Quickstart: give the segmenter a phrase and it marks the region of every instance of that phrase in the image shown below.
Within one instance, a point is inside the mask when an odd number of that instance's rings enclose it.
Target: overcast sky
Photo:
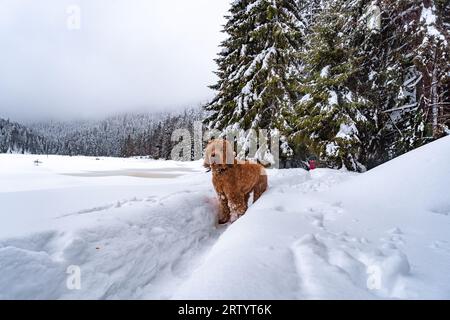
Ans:
[[[171,110],[188,106],[195,106],[210,99],[213,93],[207,86],[215,82],[215,64],[213,60],[218,52],[218,46],[224,36],[220,31],[225,21],[223,17],[229,8],[230,0],[20,0],[0,0],[0,117],[23,121],[51,118],[62,119],[100,117],[124,111],[145,110]],[[77,7],[81,10],[78,20]]]

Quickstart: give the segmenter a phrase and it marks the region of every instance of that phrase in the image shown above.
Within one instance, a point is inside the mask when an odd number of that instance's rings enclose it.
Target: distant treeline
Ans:
[[[46,148],[47,144],[47,140],[43,137],[34,133],[31,129],[17,123],[6,120],[0,118],[0,153],[37,153],[35,154],[45,153]]]
[[[125,157],[136,156],[147,156],[157,159],[170,159],[172,147],[178,142],[172,142],[172,134],[175,129],[189,129],[192,133],[194,121],[201,121],[203,117],[203,111],[199,109],[189,109],[179,113],[139,114],[122,114],[99,121],[83,121],[61,122],[52,121],[33,123],[27,126],[7,120],[0,119],[0,153],[21,153],[71,155]]]

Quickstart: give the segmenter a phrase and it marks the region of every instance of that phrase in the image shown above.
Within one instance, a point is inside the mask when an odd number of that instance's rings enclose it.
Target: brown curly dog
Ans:
[[[220,202],[219,223],[222,224],[236,221],[240,216],[244,215],[248,208],[248,203],[251,193],[253,193],[253,201],[256,202],[267,189],[268,185],[266,172],[263,166],[257,163],[235,159],[232,145],[228,141],[219,139],[211,140],[205,150],[204,166],[212,171],[212,181]]]

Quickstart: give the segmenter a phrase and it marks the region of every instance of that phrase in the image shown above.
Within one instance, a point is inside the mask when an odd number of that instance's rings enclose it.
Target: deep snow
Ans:
[[[128,159],[17,155],[0,155],[0,298],[51,299],[179,298],[200,299],[307,299],[450,298],[450,152],[450,136],[412,152],[364,174],[324,169],[307,172],[301,169],[269,170],[270,189],[258,202],[251,206],[246,215],[231,226],[219,227],[215,224],[217,204],[208,173],[204,172],[200,162],[186,163]],[[81,271],[81,290],[68,290],[66,268],[71,265],[79,266]],[[36,167],[36,158],[42,162]]]

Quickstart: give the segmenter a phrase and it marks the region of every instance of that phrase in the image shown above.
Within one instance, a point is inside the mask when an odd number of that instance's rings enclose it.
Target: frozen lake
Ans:
[[[133,177],[137,178],[158,179],[172,179],[196,171],[190,168],[160,168],[156,169],[130,169],[118,170],[96,171],[91,171],[76,173],[65,173],[62,175],[77,177],[86,177],[90,178],[95,177]]]

